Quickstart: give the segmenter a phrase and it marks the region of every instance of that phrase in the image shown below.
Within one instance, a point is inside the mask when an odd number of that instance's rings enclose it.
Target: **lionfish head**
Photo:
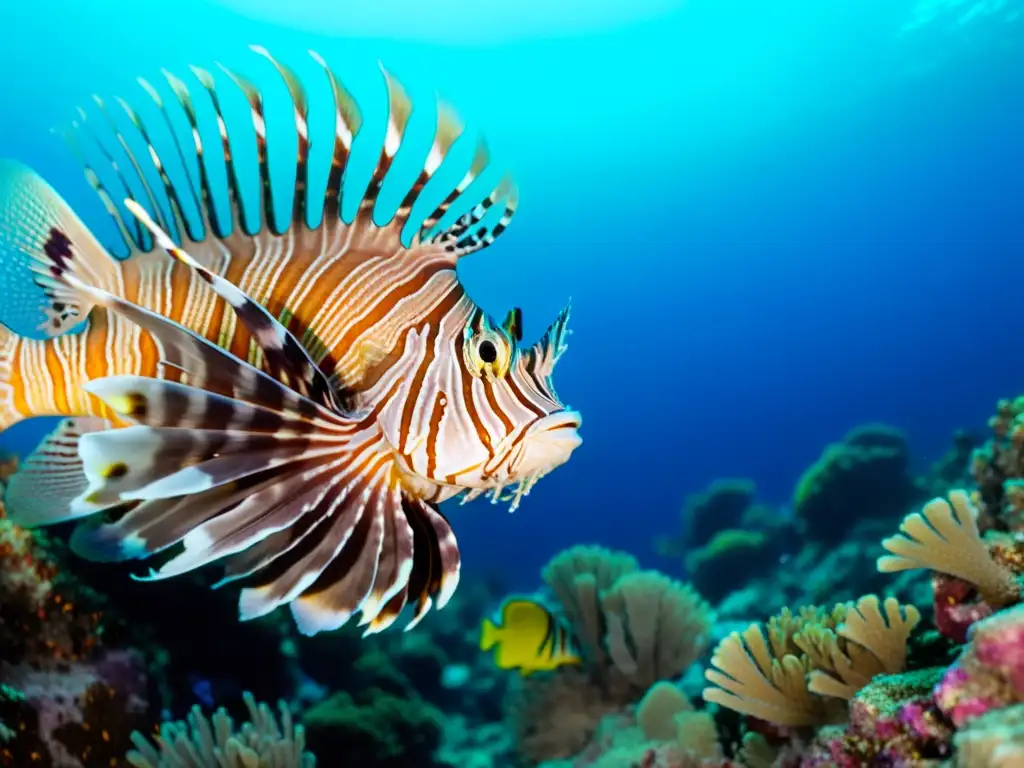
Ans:
[[[459,484],[466,489],[464,501],[489,493],[493,502],[510,500],[513,511],[539,479],[566,462],[582,441],[578,431],[582,421],[580,414],[564,405],[557,396],[552,381],[555,364],[565,349],[569,311],[568,305],[558,316],[538,342],[522,350],[518,345],[522,335],[522,314],[514,308],[500,326],[480,312],[466,325],[462,346],[462,363],[473,383],[471,391],[479,392],[483,397],[474,397],[475,425],[483,461],[473,471],[459,477]]]

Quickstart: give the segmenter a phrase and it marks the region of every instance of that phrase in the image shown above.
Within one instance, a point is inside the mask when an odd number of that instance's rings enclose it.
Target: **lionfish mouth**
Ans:
[[[462,504],[484,495],[489,496],[491,503],[511,502],[509,512],[514,512],[539,480],[567,461],[572,453],[583,441],[577,432],[583,420],[577,411],[563,410],[539,418],[533,422],[510,442],[499,465],[499,469],[490,475],[495,479],[490,487],[471,489],[462,497]]]

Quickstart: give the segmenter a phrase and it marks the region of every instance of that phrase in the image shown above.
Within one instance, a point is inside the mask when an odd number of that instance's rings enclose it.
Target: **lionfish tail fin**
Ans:
[[[109,428],[112,424],[104,419],[83,417],[63,420],[41,443],[19,468],[8,482],[4,499],[7,515],[17,524],[23,527],[34,527],[62,522],[92,513],[94,508],[81,506],[80,499],[89,486],[78,451],[80,440],[84,435]]]
[[[42,309],[46,319],[38,328],[51,336],[60,335],[86,318],[92,305],[79,293],[69,288],[62,278],[65,273],[73,274],[82,282],[117,292],[120,267],[58,193],[35,172],[23,164],[10,160],[0,160],[0,255],[5,271],[13,272],[14,285],[33,282],[42,289]],[[36,307],[24,305],[22,300],[3,301],[3,320],[9,324],[23,322],[25,310],[35,313]],[[27,273],[31,280],[19,281],[20,273]],[[18,312],[22,317],[10,316]]]
[[[0,323],[0,433],[24,418],[15,405],[16,385],[14,380],[16,367],[15,357],[21,340],[19,336],[5,326]]]

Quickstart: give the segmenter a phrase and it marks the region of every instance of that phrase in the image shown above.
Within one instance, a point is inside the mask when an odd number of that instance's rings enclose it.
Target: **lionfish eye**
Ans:
[[[515,347],[506,337],[502,330],[491,327],[477,332],[468,331],[464,339],[463,352],[465,362],[472,375],[479,377],[485,376],[491,379],[499,379],[506,376],[513,363],[515,356]]]
[[[478,353],[481,360],[488,364],[494,363],[497,359],[497,350],[492,341],[484,339],[480,344],[478,348]]]

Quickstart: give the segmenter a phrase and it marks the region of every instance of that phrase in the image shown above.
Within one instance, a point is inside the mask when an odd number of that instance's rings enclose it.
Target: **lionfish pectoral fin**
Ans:
[[[187,374],[189,384],[132,376],[113,377],[90,382],[89,391],[133,426],[90,435],[80,451],[94,502],[138,503],[117,522],[83,529],[79,546],[91,553],[113,559],[145,555],[178,544],[183,549],[147,578],[162,580],[226,558],[229,579],[247,579],[238,604],[241,619],[254,618],[289,602],[301,631],[311,634],[343,625],[358,610],[370,633],[392,624],[408,600],[417,600],[418,619],[433,600],[443,607],[458,581],[459,555],[450,527],[437,510],[421,501],[409,501],[391,450],[374,421],[361,422],[314,401],[171,320],[68,277],[70,285],[93,296],[96,303],[145,328],[161,346],[167,360]],[[246,313],[254,309],[240,291],[226,300],[241,321],[256,327],[265,319]],[[270,337],[253,331],[258,343]],[[222,283],[225,294],[238,289]],[[286,328],[274,331],[290,339]]]
[[[458,584],[460,558],[450,527],[436,511],[408,497],[387,467],[367,482],[362,498],[369,502],[341,500],[341,515],[312,524],[322,529],[322,538],[313,533],[303,556],[282,542],[261,554],[265,560],[273,549],[282,549],[284,554],[269,563],[257,585],[243,590],[239,609],[243,619],[262,615],[287,602],[300,632],[307,635],[337,629],[349,621],[358,610],[365,637],[391,627],[408,604],[415,603],[414,623],[419,621],[434,602],[443,607]],[[335,553],[326,567],[321,564],[324,549]]]
[[[112,424],[103,418],[77,417],[63,420],[40,444],[9,480],[4,498],[7,513],[13,522],[23,527],[34,527],[62,522],[90,514],[98,508],[83,502],[89,484],[79,452],[80,442],[86,435],[108,429]]]
[[[36,328],[51,336],[60,335],[85,320],[91,308],[89,301],[79,293],[69,289],[61,279],[62,274],[70,272],[87,282],[111,290],[117,290],[120,267],[71,208],[52,187],[30,168],[11,160],[0,160],[0,262],[13,279],[11,285],[16,288],[20,279],[30,280],[42,289],[44,321]],[[10,325],[19,325],[25,322],[24,310],[19,301],[3,301],[3,321]],[[8,311],[22,316],[7,317]],[[24,295],[19,289],[14,295]]]

